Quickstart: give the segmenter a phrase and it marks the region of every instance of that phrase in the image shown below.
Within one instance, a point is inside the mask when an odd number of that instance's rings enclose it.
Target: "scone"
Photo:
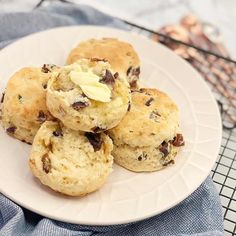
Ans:
[[[134,49],[131,44],[119,40],[114,38],[104,38],[100,39],[93,39],[86,41],[82,42],[75,48],[71,51],[69,55],[67,60],[67,64],[75,63],[78,59],[87,58],[101,58],[107,60],[111,65],[114,71],[117,71],[121,75],[126,77],[129,83],[131,88],[135,88],[138,86],[137,82],[139,78],[140,70],[140,61],[138,55]]]
[[[112,154],[116,163],[128,169],[136,172],[147,171],[154,171],[159,170],[168,165],[174,163],[174,158],[182,145],[184,145],[183,137],[180,132],[179,125],[179,113],[178,108],[168,95],[156,89],[145,88],[138,90],[132,92],[132,103],[129,111],[119,124],[119,125],[109,131],[109,134],[113,141],[114,147]]]
[[[32,143],[34,137],[37,131],[41,125],[45,120],[49,120],[53,119],[48,110],[46,106],[46,90],[50,72],[50,71],[54,69],[52,65],[45,65],[41,68],[30,67],[23,68],[18,71],[12,76],[8,82],[5,92],[2,97],[1,103],[1,110],[2,124],[8,134],[20,140],[28,143]]]
[[[113,147],[111,139],[105,134],[101,134],[87,133],[71,130],[57,122],[50,121],[46,121],[40,128],[35,137],[29,159],[29,165],[32,172],[41,182],[43,184],[48,186],[54,190],[67,195],[76,196],[81,196],[99,189],[104,183],[112,170],[113,158],[111,154],[112,147]]]
[[[71,129],[95,133],[104,131],[117,125],[127,112],[131,96],[129,86],[126,80],[119,76],[119,75],[116,71],[112,71],[109,63],[102,60],[94,59],[81,59],[76,63],[63,67],[53,74],[48,84],[47,93],[47,106],[52,115],[61,120],[64,125]]]

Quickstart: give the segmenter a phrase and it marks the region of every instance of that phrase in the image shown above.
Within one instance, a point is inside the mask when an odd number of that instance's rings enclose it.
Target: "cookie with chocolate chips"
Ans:
[[[136,172],[149,171],[154,171],[159,170],[174,163],[174,158],[180,149],[180,147],[184,145],[184,140],[179,127],[179,111],[177,106],[167,94],[156,89],[146,88],[132,91],[132,97],[131,95],[132,105],[126,115],[116,127],[108,131],[108,133],[113,140],[114,148],[112,152],[116,163],[128,169]]]
[[[131,44],[114,38],[103,38],[101,39],[92,39],[82,42],[73,49],[70,53],[67,59],[67,64],[71,64],[82,58],[93,58],[97,60],[103,60],[108,61],[111,65],[114,71],[118,72],[120,75],[125,76],[130,85],[131,88],[138,88],[138,83],[140,71],[140,60],[137,53]]]
[[[57,121],[47,121],[42,124],[35,137],[29,159],[29,165],[32,172],[40,181],[43,184],[58,192],[72,196],[83,196],[100,188],[104,183],[112,170],[113,158],[111,154],[111,151],[113,147],[112,142],[108,135],[104,134],[85,133],[83,132],[71,130],[67,128]]]
[[[126,80],[120,76],[120,74],[112,69],[110,64],[106,60],[90,59],[82,59],[73,64],[62,67],[55,73],[52,75],[47,88],[47,106],[52,115],[59,119],[64,125],[71,129],[94,133],[99,133],[114,127],[119,123],[126,113],[130,102],[130,91],[129,86]]]
[[[26,67],[28,68],[23,68],[16,72],[9,80],[6,88],[5,93],[1,100],[2,104],[2,119],[1,121],[2,125],[8,134],[24,142],[28,143],[32,143],[34,137],[37,131],[41,125],[44,121],[53,119],[46,106],[46,91],[45,86],[46,86],[50,76],[50,72],[48,68],[47,73],[43,73],[42,68],[30,67]]]

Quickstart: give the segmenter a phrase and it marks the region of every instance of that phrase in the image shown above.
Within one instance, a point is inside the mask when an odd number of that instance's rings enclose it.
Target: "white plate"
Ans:
[[[204,180],[210,172],[217,157],[221,139],[221,120],[216,103],[208,87],[198,73],[189,65],[165,47],[141,36],[110,28],[84,26],[82,27],[70,27],[58,28],[42,32],[26,37],[7,47],[0,52],[0,91],[3,91],[9,77],[12,73],[23,66],[32,65],[40,66],[45,63],[51,63],[63,65],[70,50],[80,41],[91,38],[114,37],[130,42],[134,46],[141,58],[141,80],[144,85],[150,87],[156,87],[167,92],[177,103],[181,112],[181,126],[186,141],[186,145],[181,153],[176,156],[176,164],[161,171],[152,173],[133,173],[115,165],[114,170],[107,182],[99,191],[82,198],[67,197],[56,193],[43,186],[34,178],[29,170],[27,162],[30,146],[25,144],[6,135],[1,127],[0,132],[0,191],[19,205],[50,218],[72,223],[95,225],[104,225],[126,223],[143,219],[160,213],[176,205],[192,193]]]

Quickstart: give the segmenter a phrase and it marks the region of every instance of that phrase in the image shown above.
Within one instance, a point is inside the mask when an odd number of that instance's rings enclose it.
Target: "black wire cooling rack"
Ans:
[[[223,134],[220,152],[214,167],[212,170],[211,175],[220,195],[224,213],[224,219],[225,235],[227,236],[236,235],[236,120],[235,116],[236,110],[236,62],[229,57],[215,53],[193,45],[183,42],[141,26],[127,21],[124,21],[131,31],[144,35],[151,38],[154,35],[159,36],[159,42],[167,45],[171,41],[182,46],[187,50],[193,50],[191,51],[194,55],[194,58],[184,58],[196,68],[202,75],[212,90],[219,105],[222,117],[223,129]],[[43,4],[46,0],[41,0],[35,8],[36,8]],[[70,3],[66,0],[58,0],[60,1]],[[206,68],[214,68],[206,71]]]
[[[212,170],[211,175],[220,195],[224,213],[224,219],[225,235],[236,235],[236,122],[235,118],[236,108],[236,98],[234,97],[236,94],[236,88],[234,88],[233,83],[236,83],[236,61],[224,56],[220,55],[172,38],[141,26],[125,21],[132,32],[139,33],[151,38],[155,35],[159,36],[161,40],[159,42],[168,46],[168,42],[172,41],[175,43],[180,44],[187,49],[194,50],[196,51],[194,55],[199,54],[205,58],[210,57],[212,62],[203,66],[210,67],[217,62],[224,67],[229,68],[227,72],[228,79],[223,79],[213,73],[216,71],[211,72],[207,71],[207,75],[201,67],[196,65],[196,60],[187,59],[202,75],[212,90],[219,105],[222,117],[223,129],[223,134],[220,152],[214,167]],[[207,63],[204,59],[202,63]],[[230,95],[234,96],[231,99]],[[210,75],[213,78],[209,78]]]

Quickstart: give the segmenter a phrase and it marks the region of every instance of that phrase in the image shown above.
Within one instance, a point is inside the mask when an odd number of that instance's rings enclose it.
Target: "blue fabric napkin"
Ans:
[[[223,235],[223,221],[222,210],[219,197],[212,180],[209,176],[202,185],[189,197],[175,207],[157,216],[138,222],[123,225],[109,226],[90,226],[70,224],[57,221],[45,218],[22,208],[0,193],[0,236],[16,235],[41,236],[84,235],[82,236],[93,235],[104,235],[109,236],[134,235],[140,236],[146,235],[165,236],[178,235],[185,236],[189,235],[200,236],[214,236]],[[90,24],[97,25],[103,25],[121,28],[126,28],[124,23],[87,6],[58,3],[52,3],[47,7],[42,7],[29,13],[0,13],[0,48],[3,47],[19,38],[29,34],[35,32],[58,26]]]

